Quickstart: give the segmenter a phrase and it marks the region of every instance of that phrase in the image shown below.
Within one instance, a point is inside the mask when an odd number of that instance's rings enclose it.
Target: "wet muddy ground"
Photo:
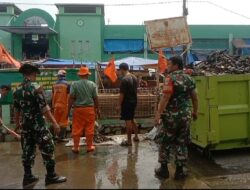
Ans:
[[[158,166],[157,159],[157,147],[155,143],[148,141],[143,141],[128,148],[117,145],[107,146],[98,146],[96,152],[87,154],[83,146],[79,155],[74,155],[71,151],[71,147],[65,147],[64,144],[57,144],[56,147],[57,174],[68,176],[68,181],[62,184],[46,186],[45,188],[44,181],[46,171],[43,165],[39,150],[37,150],[37,156],[34,168],[33,173],[39,175],[40,179],[32,188],[36,188],[43,189],[48,188],[53,189],[86,188],[106,188],[110,189],[125,188],[144,188],[157,189],[161,188],[168,189],[185,189],[196,188],[200,189],[217,188],[250,188],[250,149],[223,151],[213,153],[213,159],[210,160],[204,157],[195,149],[190,150],[190,157],[188,165],[188,169],[190,173],[189,177],[183,181],[176,181],[173,179],[174,173],[174,166],[171,162],[169,165],[170,173],[170,178],[162,181],[154,177],[154,168]],[[21,150],[19,142],[7,142],[5,143],[0,143],[0,180],[0,188],[22,188],[21,181],[22,183],[23,172],[21,162]]]

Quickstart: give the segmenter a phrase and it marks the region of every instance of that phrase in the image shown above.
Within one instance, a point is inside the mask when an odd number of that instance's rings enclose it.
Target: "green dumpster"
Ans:
[[[192,124],[191,131],[191,136],[192,142],[200,147],[209,149],[210,150],[220,150],[238,148],[250,147],[250,74],[245,74],[243,75],[234,75],[212,76],[203,76],[195,77],[199,99],[199,117],[197,121]]]

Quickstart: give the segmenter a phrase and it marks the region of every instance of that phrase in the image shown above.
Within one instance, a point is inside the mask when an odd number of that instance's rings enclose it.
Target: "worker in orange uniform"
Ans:
[[[69,107],[68,111],[70,111],[72,106],[73,106],[72,132],[72,134],[74,145],[71,152],[78,154],[80,150],[79,144],[81,135],[85,132],[87,148],[87,152],[91,152],[95,150],[95,146],[93,145],[94,129],[96,116],[100,114],[98,104],[98,95],[97,88],[96,84],[88,79],[89,75],[91,75],[87,67],[81,67],[78,73],[80,80],[73,83],[71,86],[70,90]]]
[[[61,129],[59,136],[58,141],[61,142],[65,140],[66,133],[66,129],[69,123],[68,114],[68,101],[70,89],[70,86],[66,80],[66,71],[64,70],[59,70],[58,73],[58,81],[53,85],[52,90],[52,103],[53,113],[55,118]]]

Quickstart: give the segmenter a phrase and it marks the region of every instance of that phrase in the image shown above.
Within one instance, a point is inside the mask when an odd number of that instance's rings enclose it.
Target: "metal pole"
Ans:
[[[105,89],[103,83],[100,73],[99,64],[97,64],[95,68],[96,68],[97,74],[100,82],[103,90]]]
[[[147,59],[148,57],[148,52],[147,54],[148,49],[147,45],[148,46],[147,38],[147,34],[145,32],[144,37],[144,58]]]
[[[187,64],[187,51],[186,50],[187,46],[185,44],[183,47],[183,52],[184,52],[183,56],[184,66],[188,65]],[[186,18],[188,14],[188,10],[186,5],[187,1],[188,0],[183,0],[183,16]]]
[[[80,48],[80,53],[79,53],[81,57],[81,65],[82,67],[83,59],[83,41],[81,40],[79,40]]]
[[[72,40],[71,43],[71,52],[73,60],[73,68],[75,68],[75,40]]]

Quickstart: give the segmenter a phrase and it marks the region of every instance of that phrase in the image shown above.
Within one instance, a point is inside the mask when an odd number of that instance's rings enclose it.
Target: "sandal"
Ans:
[[[139,138],[134,137],[133,140],[135,142],[140,142]]]
[[[127,142],[129,141],[126,140],[125,141],[121,141],[123,142],[119,145],[124,146],[128,146],[126,147],[131,146],[132,146],[132,142],[131,144]]]

